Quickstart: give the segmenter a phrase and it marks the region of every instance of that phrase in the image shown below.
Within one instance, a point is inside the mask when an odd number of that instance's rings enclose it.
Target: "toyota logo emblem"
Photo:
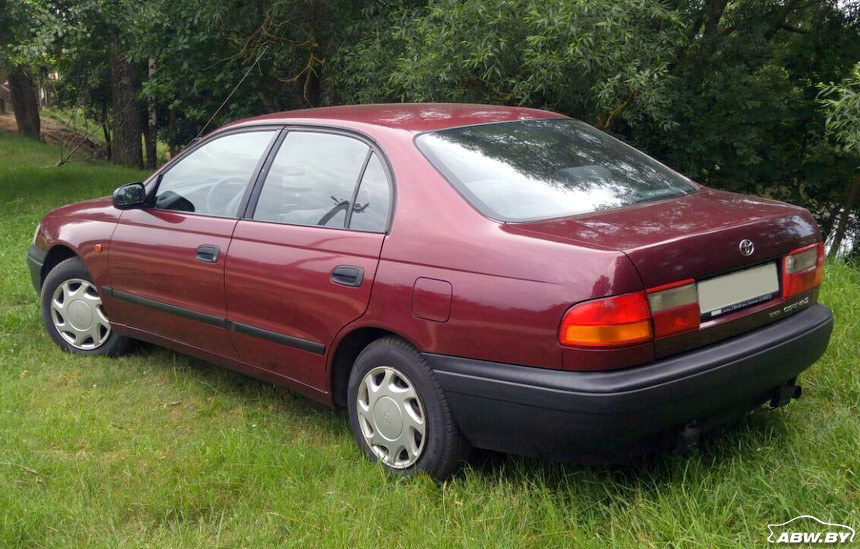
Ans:
[[[754,250],[754,246],[753,241],[746,239],[740,241],[739,245],[739,249],[740,253],[744,256],[749,256],[753,254]]]

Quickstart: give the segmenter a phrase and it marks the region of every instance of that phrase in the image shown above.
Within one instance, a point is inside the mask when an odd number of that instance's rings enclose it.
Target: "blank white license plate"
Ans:
[[[707,319],[722,315],[742,308],[769,300],[776,296],[779,291],[778,271],[776,263],[766,264],[706,280],[697,283],[700,309],[703,319]]]

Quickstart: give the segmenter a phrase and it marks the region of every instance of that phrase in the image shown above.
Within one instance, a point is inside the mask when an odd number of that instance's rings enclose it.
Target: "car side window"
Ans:
[[[348,228],[355,230],[373,232],[385,232],[388,221],[390,204],[390,189],[388,179],[382,163],[375,153],[370,158],[361,180]]]
[[[285,138],[273,161],[262,188],[253,216],[255,220],[285,223],[299,225],[344,228],[357,183],[370,148],[360,140],[337,134],[303,131],[291,131]]]
[[[197,214],[232,217],[237,216],[240,204],[260,159],[276,133],[276,129],[235,133],[214,139],[191,152],[161,176],[155,198],[155,209],[199,213]]]

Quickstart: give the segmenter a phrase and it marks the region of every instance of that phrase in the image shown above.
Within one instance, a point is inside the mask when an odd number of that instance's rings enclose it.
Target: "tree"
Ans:
[[[39,113],[38,89],[28,66],[20,65],[10,71],[8,79],[10,88],[11,100],[18,130],[21,134],[38,140],[41,139],[41,122]]]
[[[359,12],[360,2],[313,0],[253,0],[245,2],[213,0],[156,0],[147,3],[145,16],[135,30],[132,53],[136,58],[153,57],[158,70],[142,82],[142,95],[159,105],[158,119],[162,132],[161,137],[174,151],[195,137],[240,81],[241,85],[234,96],[223,107],[214,121],[215,125],[234,119],[261,113],[321,105],[331,101],[337,80],[327,70],[331,57],[345,39],[343,29]],[[246,79],[242,80],[249,67],[253,68]]]
[[[63,54],[57,56],[57,64],[61,79],[58,84],[56,98],[58,106],[69,109],[79,109],[86,118],[97,123],[101,128],[107,158],[111,159],[111,140],[110,117],[111,93],[110,74],[107,57],[104,51],[104,40],[93,37],[76,35],[72,33],[66,33],[58,48]]]
[[[819,96],[819,103],[827,114],[826,123],[826,130],[836,143],[840,151],[854,160],[855,170],[853,179],[845,194],[844,202],[831,244],[830,256],[835,257],[841,249],[851,220],[856,214],[860,200],[860,61],[854,67],[850,75],[837,84],[821,85],[821,92]]]
[[[375,25],[354,48],[346,47],[339,55],[345,80],[353,85],[340,96],[360,102],[386,100],[491,102],[545,107],[574,115],[603,128],[613,128],[622,120],[632,125],[647,119],[667,128],[672,126],[667,93],[671,77],[668,72],[676,43],[683,37],[684,25],[679,13],[651,0],[627,0],[620,2],[605,0],[555,0],[539,2],[528,0],[438,0],[417,8],[407,5],[387,16],[381,25]]]
[[[19,133],[35,139],[41,139],[41,124],[39,113],[38,89],[33,75],[44,63],[46,48],[51,36],[50,14],[43,5],[31,0],[17,0],[10,3],[5,0],[0,0],[0,64],[8,73],[12,104]]]
[[[119,38],[113,33],[108,48],[108,53],[111,81],[112,161],[125,165],[142,168],[143,164],[142,153],[142,134],[140,104],[138,93],[139,89],[139,82],[138,71],[135,63],[127,59],[121,45]]]
[[[51,11],[56,13],[62,24],[62,37],[54,43],[54,49],[60,61],[61,68],[68,71],[61,85],[60,97],[65,104],[84,107],[86,113],[102,124],[111,161],[135,167],[143,167],[142,147],[143,115],[139,74],[141,58],[133,45],[147,14],[147,5],[129,0],[85,0],[74,2],[67,0],[51,0]]]
[[[841,151],[850,156],[860,157],[860,61],[853,68],[850,75],[845,78],[838,84],[820,85],[821,91],[818,98],[819,103],[827,115],[826,122],[826,129],[828,133],[836,142]]]
[[[675,5],[692,23],[685,41],[679,42],[672,66],[671,113],[677,125],[669,131],[649,123],[618,129],[624,136],[678,170],[707,185],[728,190],[763,195],[806,206],[816,217],[826,235],[832,231],[844,200],[847,181],[851,180],[854,167],[825,137],[825,116],[816,104],[817,82],[840,80],[860,56],[857,11],[843,2],[828,0],[809,2],[794,0],[708,0],[703,2],[679,1]]]

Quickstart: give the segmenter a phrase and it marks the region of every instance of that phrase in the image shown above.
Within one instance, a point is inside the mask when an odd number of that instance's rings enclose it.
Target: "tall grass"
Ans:
[[[107,193],[122,182],[143,178],[142,173],[101,163],[74,162],[62,168],[50,167],[57,149],[0,133],[0,546],[177,546],[247,545],[431,547],[470,546],[748,546],[766,544],[768,523],[780,523],[803,513],[860,528],[860,271],[843,264],[828,264],[821,300],[835,310],[836,328],[827,354],[801,380],[805,397],[780,410],[759,410],[737,424],[706,437],[703,446],[687,458],[662,453],[621,466],[578,466],[494,455],[481,455],[454,480],[440,485],[426,478],[390,479],[361,456],[350,435],[345,416],[272,386],[163,349],[147,347],[117,360],[77,357],[58,351],[41,328],[36,298],[26,272],[25,254],[38,219],[51,207]]]

